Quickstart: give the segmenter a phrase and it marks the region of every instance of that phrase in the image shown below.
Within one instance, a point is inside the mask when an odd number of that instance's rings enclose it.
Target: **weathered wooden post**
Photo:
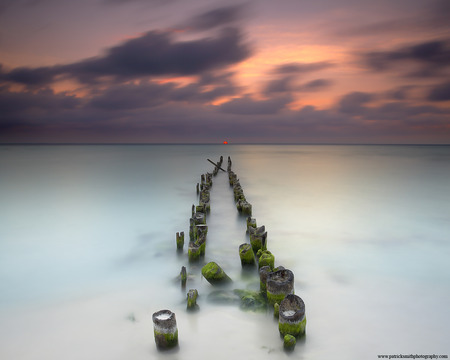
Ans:
[[[186,267],[184,266],[182,266],[180,274],[181,281],[181,285],[183,289],[184,288],[186,287],[187,277]]]
[[[175,314],[169,310],[160,310],[152,315],[154,330],[154,335],[157,348],[161,350],[172,348],[178,345],[178,331],[177,327]]]
[[[200,256],[201,258],[202,252],[201,245],[193,241],[190,241],[188,247],[188,257],[190,262],[193,262],[199,260]]]
[[[294,276],[293,272],[287,269],[283,269],[281,270],[275,271],[268,274],[266,283],[267,295],[268,302],[272,305],[276,303],[280,304],[285,297],[289,294],[294,294]]]
[[[292,351],[295,347],[296,343],[296,337],[293,336],[289,334],[286,334],[284,337],[284,349],[288,351]]]
[[[267,248],[267,232],[265,231],[265,227],[264,225],[260,227],[251,227],[253,226],[248,227],[248,230],[251,244],[254,252],[256,252],[261,249],[262,250],[266,250]]]
[[[176,235],[176,240],[177,248],[178,250],[182,250],[184,246],[184,232],[177,232]]]
[[[203,224],[198,224],[200,225],[196,225],[196,229],[197,237],[195,241],[194,241],[200,248],[200,255],[203,256],[205,255],[206,245],[206,240],[208,228],[208,226]]]
[[[274,317],[277,318],[279,317],[279,305],[280,304],[276,303],[274,305]]]
[[[249,202],[245,200],[241,200],[241,210],[242,214],[251,216],[252,214],[252,206]]]
[[[288,294],[280,304],[279,311],[279,331],[283,337],[288,334],[297,337],[303,335],[305,332],[306,322],[305,309],[305,305],[302,299],[298,296],[293,294]]]
[[[202,274],[209,283],[213,285],[229,282],[231,281],[231,279],[225,272],[217,263],[213,262],[210,262],[204,266],[201,271]]]
[[[266,286],[268,274],[272,271],[271,270],[270,266],[266,266],[268,265],[260,267],[259,271],[260,281],[260,290],[265,296],[266,294]]]
[[[257,228],[257,226],[256,219],[249,216],[248,218],[247,216],[247,231],[250,232],[249,228],[251,227],[253,228]]]
[[[190,289],[188,293],[187,294],[187,309],[189,310],[193,310],[197,308],[198,307],[196,301],[198,296],[198,292],[197,289]]]
[[[239,245],[239,253],[241,261],[241,266],[255,265],[255,258],[254,253],[250,244],[246,243]]]
[[[259,268],[260,268],[267,265],[272,269],[274,268],[275,257],[274,256],[270,251],[266,250],[263,250],[259,259]]]

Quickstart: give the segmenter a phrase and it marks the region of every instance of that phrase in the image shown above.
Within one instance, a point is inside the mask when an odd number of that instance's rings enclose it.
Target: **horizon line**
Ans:
[[[18,142],[4,143],[0,142],[0,146],[56,146],[97,146],[111,146],[122,145],[126,146],[139,145],[174,145],[172,146],[181,145],[220,145],[224,146],[243,145],[299,145],[304,145],[340,146],[338,145],[347,146],[449,146],[450,143],[334,143],[330,142],[302,143],[288,143],[266,142],[267,143],[259,142],[229,142],[225,144],[221,142],[207,143],[176,143],[130,142]]]

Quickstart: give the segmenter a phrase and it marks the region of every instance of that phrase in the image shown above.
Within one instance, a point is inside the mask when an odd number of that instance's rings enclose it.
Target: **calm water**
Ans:
[[[376,359],[378,354],[449,354],[450,246],[450,146],[183,146],[0,146],[0,359],[91,360],[216,358],[277,359]],[[292,270],[295,275],[295,291],[306,302],[307,335],[291,355],[283,351],[276,323],[270,314],[243,312],[236,307],[211,304],[206,299],[212,288],[199,274],[199,266],[188,265],[186,253],[178,255],[175,249],[175,232],[188,231],[191,205],[198,203],[195,187],[202,173],[213,170],[206,158],[216,159],[230,155],[258,225],[265,225],[268,232],[268,247],[275,254],[276,263]],[[255,277],[242,274],[237,249],[246,240],[244,219],[238,217],[226,174],[221,172],[213,180],[206,261],[216,261],[227,271],[237,288],[256,288]],[[166,308],[176,312],[180,346],[177,352],[157,353],[153,337],[152,313]],[[200,312],[192,314],[185,311],[185,296],[175,279],[184,264],[191,275],[186,288],[198,288]]]

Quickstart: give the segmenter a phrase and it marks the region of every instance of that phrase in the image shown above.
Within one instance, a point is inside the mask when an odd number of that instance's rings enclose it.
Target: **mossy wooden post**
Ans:
[[[258,252],[258,250],[266,250],[267,248],[267,233],[265,230],[265,226],[260,226],[262,227],[248,227],[248,230],[251,244],[254,252]]]
[[[190,240],[190,241],[194,241],[196,237],[196,230],[195,223],[193,218],[190,218],[189,234]]]
[[[175,314],[169,310],[161,310],[154,313],[152,317],[153,320],[154,334],[156,345],[159,350],[163,350],[172,348],[178,345],[178,331],[177,327]]]
[[[222,283],[226,283],[231,281],[231,279],[225,272],[217,263],[213,262],[210,262],[204,266],[201,271],[202,274],[205,278],[210,284],[215,285]]]
[[[204,207],[202,213],[206,213],[210,211],[210,193],[209,189],[204,189],[200,192],[200,196],[199,205]]]
[[[200,225],[196,225],[196,231],[197,237],[195,241],[196,245],[198,245],[200,249],[200,255],[203,256],[205,255],[206,245],[206,240],[207,236],[208,226],[203,224],[198,224]]]
[[[261,293],[266,294],[266,284],[268,275],[271,271],[271,270],[270,266],[266,266],[268,265],[260,267],[259,271],[260,281],[260,289]]]
[[[202,203],[200,203],[200,204],[196,206],[196,212],[205,213],[206,213],[205,205]]]
[[[275,257],[274,256],[270,251],[267,250],[263,250],[259,259],[259,268],[260,268],[267,265],[272,269],[274,268]]]
[[[238,183],[238,179],[237,176],[233,171],[229,171],[228,175],[229,179],[229,182],[230,186],[234,186],[237,181]]]
[[[252,206],[249,202],[245,201],[242,201],[242,206],[241,204],[242,211],[241,209],[242,214],[251,216],[252,214]]]
[[[198,244],[193,241],[190,241],[188,247],[188,257],[190,262],[198,261],[201,256],[202,252],[201,245]]]
[[[276,303],[280,304],[287,294],[294,294],[294,276],[293,272],[287,269],[283,269],[281,270],[275,271],[268,274],[267,279],[266,285],[267,295],[268,302],[272,305]]]
[[[296,337],[293,336],[289,334],[286,334],[284,337],[284,349],[287,351],[291,351],[295,348],[296,342]]]
[[[258,228],[257,227],[256,219],[249,216],[248,218],[247,216],[247,230],[248,232],[250,227],[254,228]]]
[[[196,212],[192,217],[193,221],[194,219],[194,224],[197,225],[202,224],[206,224],[206,215],[204,213],[200,212]]]
[[[182,266],[180,274],[181,281],[181,285],[183,289],[184,288],[186,287],[187,277],[186,267],[184,266]]]
[[[274,316],[275,318],[279,318],[279,304],[277,303],[275,303],[273,309],[274,307]]]
[[[178,250],[182,250],[184,246],[184,232],[177,232],[176,235],[176,240],[177,248]]]
[[[255,265],[255,258],[254,253],[250,244],[246,243],[239,245],[239,254],[241,261],[241,265],[244,266],[249,266]]]
[[[302,299],[298,296],[293,294],[288,294],[280,304],[279,313],[279,331],[282,336],[284,336],[288,334],[293,336],[298,337],[305,334],[306,322],[305,309],[305,305]]]
[[[187,294],[187,308],[188,310],[192,310],[197,308],[197,304],[196,301],[198,296],[198,292],[197,289],[190,289],[188,293]]]

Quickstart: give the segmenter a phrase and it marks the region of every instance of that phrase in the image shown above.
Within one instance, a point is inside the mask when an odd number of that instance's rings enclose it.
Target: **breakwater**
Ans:
[[[189,220],[189,242],[187,248],[187,265],[201,263],[206,253],[208,228],[207,219],[211,211],[211,193],[213,186],[213,178],[217,176],[220,170],[227,173],[229,185],[232,189],[237,212],[242,220],[243,227],[248,237],[248,242],[241,244],[235,253],[240,258],[242,269],[253,271],[254,279],[259,279],[260,287],[259,291],[244,289],[230,289],[233,280],[217,262],[211,261],[201,267],[201,275],[214,289],[205,297],[210,301],[220,303],[237,303],[244,311],[270,311],[278,320],[278,329],[286,351],[292,351],[295,347],[297,338],[305,336],[306,321],[304,301],[294,292],[294,273],[280,265],[275,268],[275,255],[268,249],[267,232],[264,225],[258,227],[256,218],[252,217],[253,211],[252,204],[248,201],[238,176],[232,169],[232,159],[228,157],[226,171],[222,168],[223,160],[222,155],[217,162],[207,159],[214,167],[212,172],[207,172],[200,175],[200,182],[196,184],[196,191],[198,198],[198,204],[193,204],[191,208],[191,216]],[[186,295],[186,311],[201,310],[201,306],[196,302],[200,294],[197,289],[189,289]],[[155,341],[159,350],[171,348],[178,345],[178,329],[176,333],[176,341],[161,341],[155,329]],[[180,254],[184,254],[184,231],[179,231],[175,235],[176,249]],[[182,266],[179,277],[181,288],[186,291],[188,283],[189,275],[186,270],[186,266]],[[154,323],[158,313],[171,310],[161,310],[153,314]]]

